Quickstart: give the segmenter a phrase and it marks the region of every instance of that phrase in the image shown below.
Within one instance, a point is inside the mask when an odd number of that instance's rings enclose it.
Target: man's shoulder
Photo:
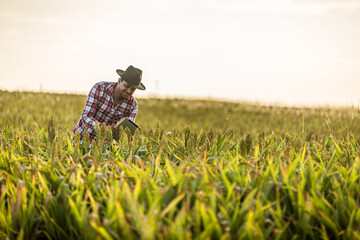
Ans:
[[[101,81],[102,82],[97,82],[94,86],[94,88],[106,88],[114,85],[117,83],[113,82]]]
[[[91,91],[92,93],[97,95],[99,94],[108,93],[112,92],[112,89],[115,88],[116,83],[112,82],[108,82],[102,81],[103,82],[98,82],[92,87]]]

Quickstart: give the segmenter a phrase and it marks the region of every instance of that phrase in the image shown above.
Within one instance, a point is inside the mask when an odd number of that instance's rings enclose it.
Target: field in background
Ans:
[[[294,237],[300,239],[360,239],[360,182],[359,175],[360,111],[356,108],[294,108],[202,100],[168,99],[139,99],[139,113],[136,121],[143,129],[132,138],[124,130],[118,143],[108,144],[104,140],[112,137],[105,127],[97,129],[100,140],[92,143],[91,149],[75,140],[75,146],[71,145],[72,129],[76,124],[85,104],[86,96],[76,95],[15,92],[0,91],[0,182],[1,186],[0,207],[0,238],[17,239],[95,239],[99,237],[106,239],[182,239],[186,238],[217,239],[288,239]]]
[[[227,102],[221,102],[206,100],[166,99],[138,99],[139,105],[139,113],[136,121],[145,130],[154,129],[158,127],[166,131],[174,129],[181,130],[188,126],[194,130],[208,129],[212,128],[221,131],[231,129],[239,136],[249,133],[282,134],[297,135],[308,139],[322,140],[327,138],[331,132],[339,138],[345,137],[352,132],[359,133],[360,129],[360,109],[356,108],[297,108],[270,106],[263,106],[255,104]],[[0,112],[1,116],[0,127],[5,129],[6,125],[15,130],[26,131],[39,130],[47,125],[49,118],[53,117],[55,121],[66,134],[71,135],[72,129],[76,124],[87,100],[85,95],[9,92],[0,91]]]

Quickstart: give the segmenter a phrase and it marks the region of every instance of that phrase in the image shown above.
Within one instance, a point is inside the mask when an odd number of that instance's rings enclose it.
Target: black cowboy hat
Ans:
[[[146,89],[144,85],[141,82],[142,74],[142,70],[141,70],[130,65],[125,71],[118,69],[116,71],[121,78],[123,80],[124,80],[130,85],[140,90],[144,90]]]

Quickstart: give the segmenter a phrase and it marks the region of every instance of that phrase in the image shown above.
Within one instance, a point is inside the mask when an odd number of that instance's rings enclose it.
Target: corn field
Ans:
[[[111,129],[102,124],[96,128],[98,139],[90,142],[86,135],[81,146],[78,134],[73,134],[72,129],[76,124],[84,107],[86,96],[80,95],[0,91],[0,239],[360,239],[360,112],[358,107],[342,108],[321,107],[315,108],[286,107],[204,100],[166,99],[139,99],[139,112],[136,122],[143,128],[132,137],[127,129],[121,129],[119,142],[113,142]]]

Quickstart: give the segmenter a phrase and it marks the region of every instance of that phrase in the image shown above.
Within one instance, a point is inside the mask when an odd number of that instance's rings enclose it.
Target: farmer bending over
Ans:
[[[86,129],[89,133],[89,140],[96,138],[95,125],[96,120],[101,126],[102,122],[111,127],[114,133],[116,123],[125,116],[135,122],[135,120],[138,110],[138,104],[136,100],[132,95],[136,89],[145,90],[145,86],[141,82],[142,74],[141,70],[130,65],[125,71],[118,69],[116,71],[120,77],[117,82],[100,82],[95,84],[90,91],[82,114],[77,124],[73,130],[74,132],[79,131],[81,140]]]

